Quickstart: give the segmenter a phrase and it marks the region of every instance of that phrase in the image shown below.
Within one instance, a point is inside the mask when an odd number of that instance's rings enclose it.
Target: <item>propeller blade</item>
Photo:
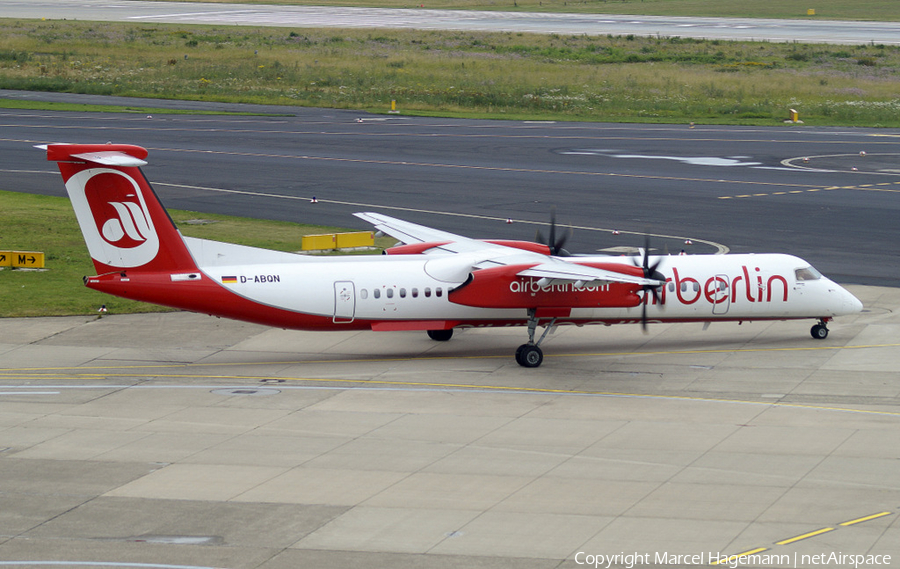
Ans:
[[[555,206],[551,208],[549,236],[547,243],[551,249],[551,253],[555,255],[556,253],[554,250],[556,242],[556,210]]]
[[[663,258],[657,259],[651,266],[649,261],[650,241],[649,234],[645,233],[645,240],[643,252],[639,254],[642,259],[639,265],[636,259],[632,260],[635,265],[642,268],[644,278],[656,280],[664,283],[666,279],[664,275],[657,270]],[[663,306],[661,296],[659,291],[660,287],[665,285],[659,285],[643,285],[642,309],[641,320],[642,332],[647,333],[647,326],[648,322],[647,313],[647,306],[650,302],[651,296],[654,303]]]
[[[643,333],[646,334],[648,333],[647,320],[647,304],[646,291],[643,299],[642,303],[641,328]]]
[[[555,206],[551,208],[550,214],[549,235],[545,240],[543,232],[539,229],[536,231],[535,240],[537,243],[546,244],[550,250],[550,254],[556,256],[570,256],[571,254],[564,249],[564,244],[568,241],[572,234],[571,227],[568,231],[564,232],[557,239],[556,210]]]
[[[571,237],[573,233],[572,229],[570,227],[569,230],[561,234],[560,238],[555,242],[553,248],[555,251],[554,255],[561,256],[570,256],[570,253],[564,249],[565,244]]]

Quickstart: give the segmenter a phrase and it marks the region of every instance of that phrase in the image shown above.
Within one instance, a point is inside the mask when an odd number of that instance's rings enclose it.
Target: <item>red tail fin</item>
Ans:
[[[49,161],[57,161],[84,237],[98,274],[120,271],[124,269],[167,272],[189,272],[198,270],[179,232],[140,169],[148,153],[146,149],[130,145],[90,145],[54,144],[46,147]]]

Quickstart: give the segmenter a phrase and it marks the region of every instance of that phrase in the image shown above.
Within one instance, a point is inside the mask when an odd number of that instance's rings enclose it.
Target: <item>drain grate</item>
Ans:
[[[209,545],[222,543],[222,538],[217,536],[178,536],[156,535],[143,536],[135,537],[128,540],[133,542],[178,545]]]
[[[227,396],[263,396],[279,394],[281,391],[276,389],[266,388],[224,388],[220,389],[216,389],[211,391],[212,394]]]

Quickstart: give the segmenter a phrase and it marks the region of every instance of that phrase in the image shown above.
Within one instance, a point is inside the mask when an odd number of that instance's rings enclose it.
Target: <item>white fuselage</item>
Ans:
[[[522,321],[529,297],[540,289],[535,279],[522,279],[509,284],[511,291],[522,295],[522,309],[483,308],[456,304],[449,300],[448,293],[466,281],[459,275],[444,281],[454,272],[429,270],[429,264],[448,257],[437,255],[413,255],[322,257],[273,252],[187,238],[187,243],[202,272],[237,295],[266,306],[294,312],[332,318],[336,324],[362,320],[444,320],[481,322]],[[657,270],[667,278],[658,304],[648,297],[647,317],[655,321],[740,320],[768,319],[825,318],[858,312],[862,307],[857,299],[842,287],[820,275],[800,258],[779,254],[752,254],[748,255],[687,255],[662,257]],[[637,321],[641,316],[642,306],[626,308],[574,308],[566,321],[605,322]],[[620,261],[631,266],[631,257],[571,257],[566,260],[579,263]]]

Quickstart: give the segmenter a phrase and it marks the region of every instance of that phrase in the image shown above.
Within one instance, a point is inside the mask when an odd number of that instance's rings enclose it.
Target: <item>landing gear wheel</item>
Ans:
[[[816,324],[810,329],[811,336],[815,339],[819,340],[823,340],[827,338],[829,331],[825,325],[821,324]]]
[[[541,365],[543,358],[542,350],[538,346],[531,344],[522,344],[516,351],[516,360],[519,365],[529,368],[535,368]]]
[[[441,342],[450,340],[453,334],[453,329],[449,329],[445,330],[428,330],[427,334],[429,338],[435,341],[441,341]]]

